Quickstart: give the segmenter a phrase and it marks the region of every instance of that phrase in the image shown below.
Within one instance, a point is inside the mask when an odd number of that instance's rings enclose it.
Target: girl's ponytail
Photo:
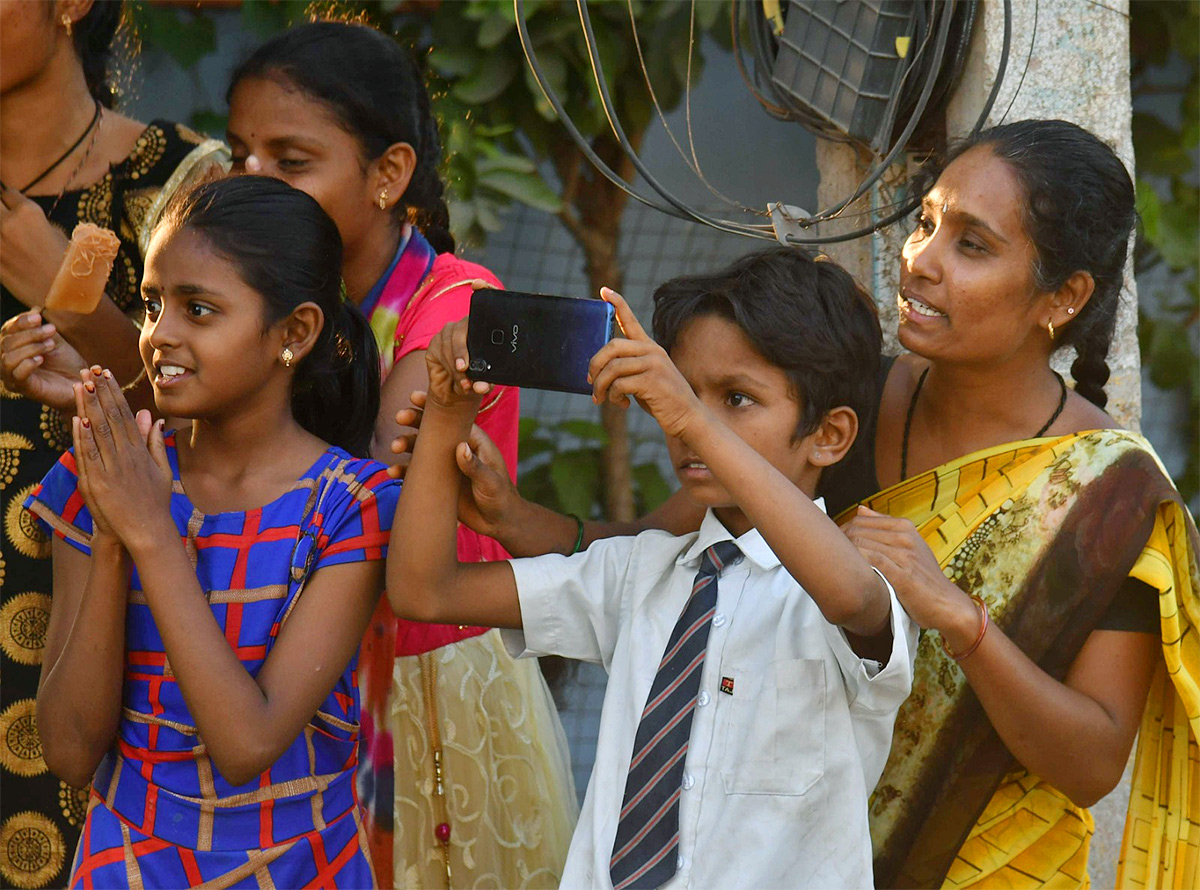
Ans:
[[[380,399],[380,364],[374,335],[362,314],[349,300],[339,300],[331,318],[327,315],[325,325],[312,350],[297,367],[292,396],[292,415],[306,430],[356,456],[368,456]]]
[[[245,175],[202,183],[173,201],[158,226],[197,231],[217,253],[235,265],[242,280],[263,298],[265,305],[264,327],[286,317],[303,302],[317,304],[325,321],[312,350],[298,363],[293,383],[292,415],[308,432],[359,457],[367,456],[380,401],[380,365],[374,337],[361,313],[341,296],[342,243],[336,226],[313,198],[279,180],[268,177]]]

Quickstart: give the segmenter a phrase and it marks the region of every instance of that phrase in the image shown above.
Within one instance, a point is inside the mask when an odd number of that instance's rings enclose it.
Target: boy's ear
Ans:
[[[325,323],[322,309],[314,302],[304,302],[295,308],[282,323],[282,331],[283,341],[281,346],[289,349],[297,362],[307,356],[312,349]]]
[[[838,406],[826,413],[819,427],[809,438],[811,445],[809,461],[813,466],[823,468],[831,466],[843,459],[855,440],[859,426],[856,412],[848,406]]]

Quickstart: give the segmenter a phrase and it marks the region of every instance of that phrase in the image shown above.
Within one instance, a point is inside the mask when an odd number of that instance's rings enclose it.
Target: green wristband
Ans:
[[[568,555],[573,555],[581,551],[584,538],[584,521],[578,516],[574,514],[567,514],[577,522],[577,536],[573,547]]]

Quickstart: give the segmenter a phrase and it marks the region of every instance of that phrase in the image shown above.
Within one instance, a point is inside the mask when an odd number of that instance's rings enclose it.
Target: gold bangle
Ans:
[[[146,368],[143,365],[142,369],[136,377],[130,382],[121,387],[121,392],[128,392],[136,387],[146,378],[147,372]]]
[[[970,596],[980,610],[981,616],[980,628],[977,637],[970,647],[958,654],[953,653],[942,636],[941,643],[943,649],[947,655],[957,662],[961,662],[975,652],[983,640],[989,625],[989,611],[985,602],[977,595]]]

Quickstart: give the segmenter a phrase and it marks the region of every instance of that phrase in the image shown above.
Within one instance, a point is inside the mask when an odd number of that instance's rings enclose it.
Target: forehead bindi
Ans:
[[[247,78],[235,87],[230,105],[229,137],[247,144],[252,142],[266,144],[307,143],[320,145],[355,144],[331,110],[322,102],[308,95],[291,85],[273,78]]]

